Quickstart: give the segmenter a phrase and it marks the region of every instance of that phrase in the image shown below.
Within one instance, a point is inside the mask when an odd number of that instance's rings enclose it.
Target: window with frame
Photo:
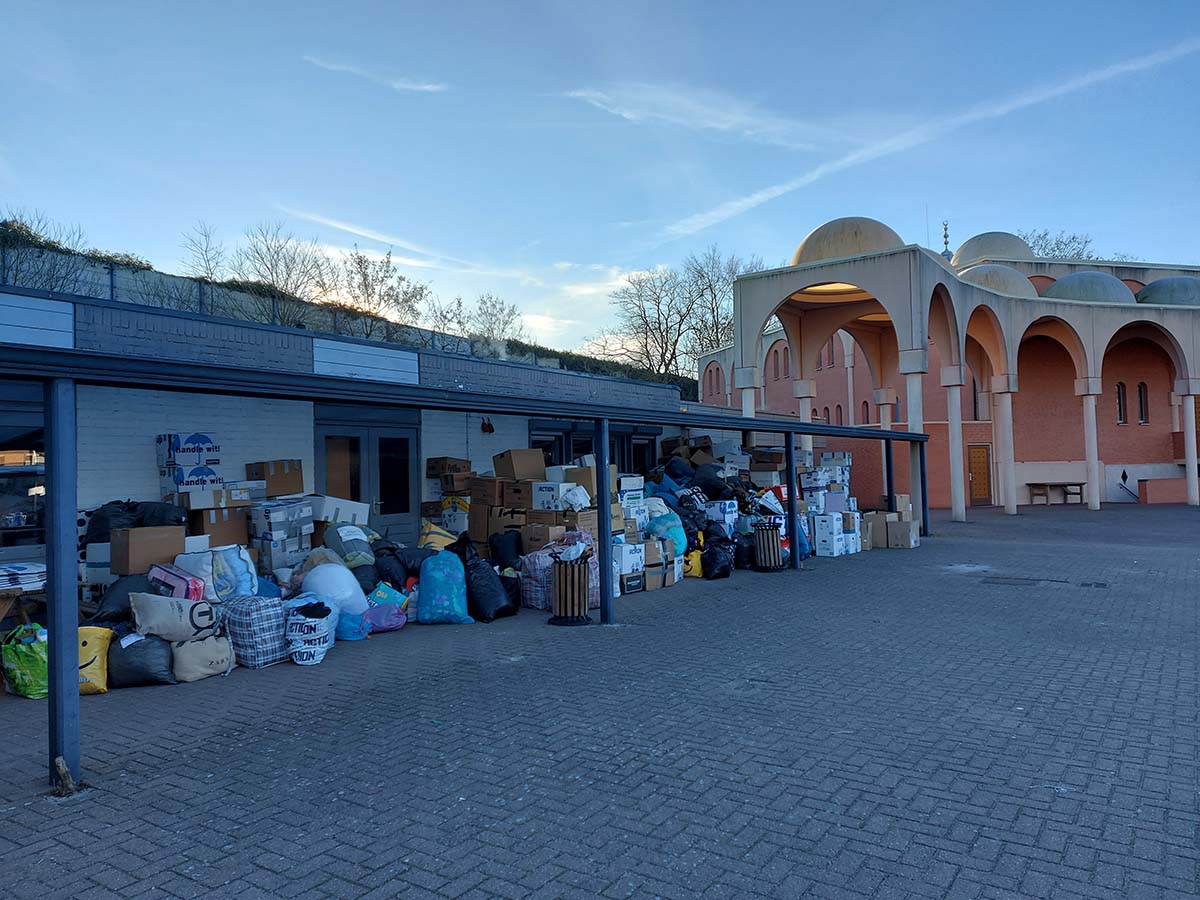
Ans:
[[[829,407],[825,407],[822,416],[823,420],[827,425],[830,421],[830,411]]]
[[[1149,412],[1148,389],[1146,382],[1139,382],[1137,389],[1138,411],[1138,420],[1141,425],[1149,424]]]
[[[790,348],[785,346],[783,353],[783,373],[784,377],[790,377]]]
[[[871,420],[870,415],[870,407],[868,401],[862,401],[862,419],[860,423],[864,425],[870,424]]]
[[[841,405],[837,404],[835,407],[835,420],[837,425],[843,425],[843,411]]]
[[[1127,424],[1127,397],[1126,386],[1124,382],[1118,382],[1116,385],[1116,410],[1117,424]]]
[[[831,335],[828,346],[828,354],[829,366],[832,367],[835,365],[835,338]]]
[[[772,350],[772,362],[773,380],[779,380],[780,376],[780,362],[778,349]]]

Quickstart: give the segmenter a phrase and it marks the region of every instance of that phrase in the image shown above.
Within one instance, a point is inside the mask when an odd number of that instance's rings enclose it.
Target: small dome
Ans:
[[[846,257],[896,248],[904,246],[904,241],[894,230],[879,221],[864,217],[846,217],[830,221],[811,231],[801,242],[793,256],[790,264],[794,266],[830,259]]]
[[[1096,271],[1079,271],[1059,279],[1047,288],[1041,296],[1045,299],[1055,299],[1109,303],[1132,303],[1136,302],[1131,291],[1122,281],[1111,275]]]
[[[1200,278],[1189,276],[1172,276],[1153,281],[1136,294],[1137,303],[1159,305],[1200,306]]]
[[[1038,295],[1035,288],[1025,275],[1011,267],[998,264],[983,264],[968,268],[957,275],[960,279],[1000,294],[1037,300]]]
[[[1014,234],[996,231],[983,233],[970,238],[960,246],[953,256],[951,262],[956,267],[966,266],[974,262],[998,259],[1025,260],[1034,259],[1035,255],[1027,243],[1021,238]]]

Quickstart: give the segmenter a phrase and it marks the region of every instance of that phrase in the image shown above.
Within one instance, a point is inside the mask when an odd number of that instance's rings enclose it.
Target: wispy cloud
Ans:
[[[1160,51],[1094,69],[1060,83],[1038,87],[1010,97],[981,103],[955,115],[934,119],[880,141],[874,142],[818,165],[797,177],[759,190],[682,219],[667,226],[663,234],[669,239],[690,235],[742,214],[767,202],[805,187],[833,174],[888,156],[926,144],[973,124],[996,119],[1126,76],[1156,68],[1200,51],[1200,39],[1193,38]]]
[[[754,142],[800,150],[828,149],[832,146],[845,146],[848,137],[830,126],[774,114],[729,93],[703,89],[641,83],[625,83],[596,88],[585,88],[566,92],[564,96],[580,101],[631,122],[668,124],[693,130],[723,133]]]
[[[423,81],[404,77],[388,76],[354,64],[330,61],[309,55],[302,56],[304,62],[329,72],[348,74],[391,89],[398,92],[434,93],[446,91],[449,87],[446,83]]]

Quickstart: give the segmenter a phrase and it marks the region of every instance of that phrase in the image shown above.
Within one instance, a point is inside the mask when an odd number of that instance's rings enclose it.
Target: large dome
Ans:
[[[1035,288],[1025,275],[1012,267],[996,264],[981,264],[967,269],[957,274],[960,279],[1000,294],[1037,300],[1038,295]]]
[[[952,257],[951,264],[956,267],[966,266],[974,262],[999,259],[1026,260],[1035,258],[1033,251],[1023,239],[1014,234],[996,231],[979,234],[969,239],[961,245]]]
[[[1132,304],[1136,302],[1130,289],[1120,280],[1111,275],[1096,271],[1080,271],[1059,279],[1047,288],[1041,296],[1045,299],[1057,299],[1092,302]]]
[[[1189,276],[1171,276],[1151,282],[1135,295],[1137,302],[1154,305],[1167,305],[1200,306],[1200,278]]]
[[[793,256],[790,264],[794,266],[812,263],[822,260],[846,257],[896,248],[904,246],[904,241],[894,230],[879,221],[864,217],[846,217],[830,221],[811,231],[801,242]]]

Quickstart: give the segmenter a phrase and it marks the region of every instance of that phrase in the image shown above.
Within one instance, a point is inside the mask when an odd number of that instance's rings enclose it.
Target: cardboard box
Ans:
[[[527,553],[540,549],[550,542],[562,540],[567,530],[565,526],[559,525],[528,524],[521,529],[523,551]]]
[[[739,452],[725,453],[721,458],[725,464],[733,467],[739,471],[749,471],[752,460],[750,455],[737,451]]]
[[[439,476],[440,485],[443,495],[469,495],[471,482],[474,476],[472,472],[455,472],[453,473],[444,473]]]
[[[649,521],[649,511],[647,506],[643,503],[623,505],[621,508],[623,512],[623,528],[628,529],[627,523],[630,519],[634,522],[639,533],[647,528]]]
[[[496,506],[503,505],[504,501],[503,487],[505,483],[504,479],[493,477],[476,475],[470,479],[469,488],[470,496],[473,502],[490,506]]]
[[[565,474],[567,469],[572,468],[570,465],[554,465],[546,467],[546,480],[552,482],[561,482],[565,481]]]
[[[618,491],[644,491],[644,476],[640,475],[621,474],[618,478],[615,486]]]
[[[873,528],[867,521],[864,516],[860,522],[859,530],[860,546],[861,551],[868,551],[874,549],[873,536]]]
[[[493,507],[479,503],[473,501],[469,507],[467,521],[467,530],[472,541],[486,542],[490,534],[489,529],[490,518]]]
[[[750,454],[752,471],[754,464],[778,465],[781,466],[785,464],[785,452],[783,449],[771,448],[753,448]]]
[[[541,449],[512,449],[493,456],[493,461],[496,477],[514,480],[546,481],[545,455]]]
[[[533,509],[533,490],[535,482],[527,480],[505,480],[503,487],[503,506],[520,509]]]
[[[575,487],[574,483],[564,482],[541,481],[532,483],[532,501],[531,508],[543,510],[560,511],[564,509],[563,498],[567,491]]]
[[[207,491],[223,488],[224,478],[219,470],[206,466],[166,466],[158,468],[160,491],[161,495],[189,493],[195,491]]]
[[[159,467],[177,466],[187,468],[202,466],[217,468],[221,465],[221,445],[211,432],[195,430],[187,432],[160,434],[156,436],[156,462]]]
[[[701,434],[689,437],[688,443],[690,447],[704,450],[711,451],[713,447],[713,441],[711,436],[706,434]]]
[[[184,553],[193,553],[208,551],[213,545],[208,535],[187,535],[184,540]]]
[[[266,496],[270,498],[291,494],[301,494],[305,491],[301,459],[285,459],[250,463],[246,465],[246,480],[260,480],[266,483]]]
[[[912,521],[887,522],[887,549],[913,549],[920,546],[919,523]]]
[[[369,525],[370,504],[320,494],[295,494],[277,498],[281,500],[303,500],[311,505],[314,522],[318,521],[342,524]]]
[[[466,459],[447,457],[432,457],[426,459],[426,478],[437,478],[444,474],[464,473],[470,472],[472,468],[471,461]]]
[[[738,517],[737,502],[733,500],[725,501],[710,501],[705,504],[705,509],[708,520],[724,525],[731,530],[734,526]]]
[[[824,511],[832,513],[841,513],[847,511],[847,493],[840,491],[830,491],[824,492]]]
[[[649,539],[644,543],[645,553],[645,564],[647,568],[657,565],[662,565],[664,560],[664,554],[662,545],[658,539]]]
[[[442,511],[441,500],[422,501],[419,508],[419,513],[422,518],[429,519],[439,519]]]
[[[165,499],[188,510],[198,510],[249,507],[252,501],[250,488],[234,487],[228,483],[225,488],[213,490],[199,490],[169,495]]]
[[[568,511],[560,514],[563,519],[562,523],[570,530],[579,531],[586,531],[594,537],[598,535],[598,511],[594,509],[577,511]]]
[[[675,436],[671,437],[665,437],[660,440],[661,453],[668,456],[678,449],[687,447],[687,439],[683,436]]]
[[[492,507],[490,511],[488,522],[488,535],[494,534],[513,529],[520,529],[527,524],[526,510],[503,507]]]
[[[106,586],[116,580],[117,576],[111,572],[111,543],[87,543],[85,550],[85,561],[81,568],[81,578],[84,584],[91,585]]]
[[[715,463],[715,459],[711,454],[704,450],[695,450],[690,455],[690,461],[693,466],[697,466]]]
[[[527,524],[539,524],[551,526],[556,525],[567,525],[570,513],[566,511],[544,510],[533,509],[526,511]]]
[[[192,510],[188,514],[188,529],[193,534],[203,534],[209,536],[211,546],[223,546],[232,544],[245,545],[249,542],[248,521],[249,510],[243,506],[233,508]]]
[[[185,528],[181,526],[160,526],[113,530],[111,534],[111,574],[118,575],[145,574],[153,564],[173,564],[176,556],[185,552]]]
[[[304,558],[311,549],[311,535],[303,535],[280,540],[256,540],[251,548],[258,553],[257,566],[259,573],[265,575],[282,568],[293,568],[303,562]]]
[[[579,484],[587,490],[595,505],[599,505],[598,497],[597,474],[596,469],[592,466],[572,466],[567,468],[563,481]],[[617,470],[615,465],[609,465],[609,484],[610,494],[615,493],[617,489]]]
[[[619,579],[621,594],[631,594],[641,592],[645,589],[644,576],[644,572],[621,574]]]
[[[643,503],[645,499],[645,495],[644,488],[639,488],[635,489],[624,489],[618,490],[618,502],[623,506],[638,503]]]
[[[469,531],[470,525],[470,521],[469,512],[461,509],[443,509],[441,516],[441,526],[447,531],[456,536]]]
[[[266,482],[261,480],[230,480],[226,479],[223,485],[225,489],[243,489],[249,492],[249,497],[251,501],[262,500],[266,500]]]
[[[618,564],[618,571],[623,575],[643,572],[646,564],[645,551],[645,545],[641,543],[633,543],[613,544],[613,552]]]
[[[820,458],[822,465],[832,465],[849,467],[852,463],[852,453],[849,451],[840,451],[834,452],[830,451],[821,453]]]
[[[254,504],[249,511],[249,535],[257,540],[279,541],[291,537],[311,535],[315,529],[312,503],[305,500],[270,500]]]
[[[643,574],[645,591],[659,590],[666,586],[666,572],[664,564],[660,563],[652,566],[648,564]]]

